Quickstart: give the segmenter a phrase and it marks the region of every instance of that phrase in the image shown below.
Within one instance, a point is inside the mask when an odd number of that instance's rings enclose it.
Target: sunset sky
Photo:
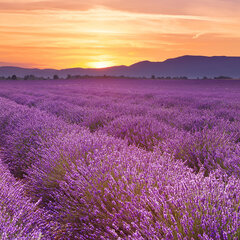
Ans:
[[[142,60],[159,61],[183,55],[205,55],[210,56],[217,55],[240,56],[240,0],[116,0],[89,0],[85,1],[77,0],[0,0],[0,66],[13,66],[47,68],[96,67],[104,67],[116,65],[129,65]]]

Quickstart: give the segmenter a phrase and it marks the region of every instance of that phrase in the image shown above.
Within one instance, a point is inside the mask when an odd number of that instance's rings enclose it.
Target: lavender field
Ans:
[[[120,79],[77,79],[75,80],[54,80],[18,81],[4,80],[0,81],[0,239],[34,240],[43,239],[67,239],[118,240],[197,239],[201,240],[220,239],[240,239],[240,80],[166,80]]]

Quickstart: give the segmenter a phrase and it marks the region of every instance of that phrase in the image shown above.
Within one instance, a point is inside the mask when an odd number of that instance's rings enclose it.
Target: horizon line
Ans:
[[[162,63],[168,60],[181,58],[182,57],[207,57],[205,58],[221,57],[236,58],[240,57],[240,56],[236,56],[218,55],[197,55],[185,54],[187,55],[182,55],[175,57],[167,58],[161,61],[142,60],[129,65],[114,65],[107,67],[92,68],[80,67],[75,67],[57,68],[52,68],[30,67],[18,66],[17,64],[15,65],[0,65],[0,68],[6,67],[13,68],[29,69],[50,70],[55,70],[59,71],[69,69],[80,69],[91,70],[89,69],[100,70],[109,69],[115,67],[129,67],[142,62],[161,63]],[[21,64],[20,62],[19,64]]]

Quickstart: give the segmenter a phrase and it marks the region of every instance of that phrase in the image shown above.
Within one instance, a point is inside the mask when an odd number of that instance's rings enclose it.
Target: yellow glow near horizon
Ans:
[[[91,62],[87,65],[91,68],[99,68],[97,69],[105,68],[109,67],[114,66],[114,63],[109,61],[100,61],[98,62]]]
[[[219,55],[240,56],[240,19],[239,15],[240,9],[240,1],[232,0],[191,0],[151,0],[147,1],[141,0],[123,1],[115,0],[93,0],[89,1],[63,0],[20,0],[16,1],[10,0],[0,0],[0,66],[7,65],[44,68],[67,68],[71,67],[104,68],[116,65],[130,65],[141,60],[159,61],[183,55]]]

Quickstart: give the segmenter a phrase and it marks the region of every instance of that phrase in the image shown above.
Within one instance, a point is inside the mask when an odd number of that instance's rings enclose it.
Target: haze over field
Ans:
[[[217,55],[240,56],[240,19],[239,15],[240,9],[240,2],[236,0],[161,0],[138,1],[116,0],[97,0],[83,1],[71,0],[67,1],[57,0],[20,0],[16,1],[10,0],[0,0],[0,49],[1,57],[0,66],[12,66],[46,68],[54,68],[58,69],[78,67],[89,68],[99,68],[120,65],[130,65],[145,60],[154,61],[160,61],[184,55],[198,55],[213,56]]]

